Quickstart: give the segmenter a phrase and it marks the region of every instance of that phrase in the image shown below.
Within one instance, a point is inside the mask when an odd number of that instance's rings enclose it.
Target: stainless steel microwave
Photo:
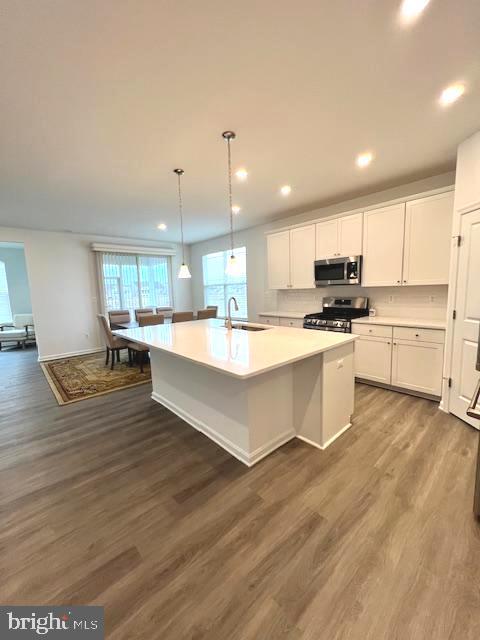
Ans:
[[[361,278],[362,256],[352,256],[348,257],[341,257],[319,260],[315,261],[314,266],[315,283],[317,287],[333,285],[354,285],[361,284]]]

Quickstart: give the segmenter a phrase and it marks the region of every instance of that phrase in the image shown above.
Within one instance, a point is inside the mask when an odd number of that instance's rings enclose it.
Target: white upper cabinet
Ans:
[[[465,212],[467,210],[476,209],[480,207],[480,131],[479,131],[459,145],[458,149],[457,158],[455,190],[455,207],[457,211]]]
[[[343,217],[338,219],[338,251],[341,256],[353,256],[362,255],[362,237],[363,215],[362,213],[352,215]]]
[[[402,282],[403,252],[405,217],[405,203],[369,211],[364,214],[363,257],[363,269],[362,286],[400,286]]]
[[[270,289],[286,289],[290,287],[290,232],[289,230],[267,235],[267,253],[268,275],[268,285]]]
[[[338,257],[361,255],[362,251],[362,224],[363,214],[360,213],[315,224],[316,230],[316,259],[324,259]]]
[[[406,203],[405,243],[404,252],[403,284],[413,285],[436,284],[448,284],[450,256],[452,241],[452,225],[454,193],[448,192],[412,201]]]
[[[315,225],[295,228],[290,231],[290,280],[291,288],[304,289],[311,288],[315,288],[314,273],[315,249]]]
[[[337,257],[338,253],[338,224],[337,220],[332,220],[328,221],[315,224],[316,244],[316,259],[323,259]]]
[[[314,276],[315,246],[315,225],[304,226],[267,235],[267,249],[268,285],[270,289],[306,289],[315,287]]]

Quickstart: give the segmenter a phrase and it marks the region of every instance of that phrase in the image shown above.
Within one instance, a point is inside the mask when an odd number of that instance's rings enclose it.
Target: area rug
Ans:
[[[93,354],[49,361],[40,365],[59,404],[63,405],[143,384],[151,381],[151,375],[149,363],[144,365],[144,373],[141,373],[138,366],[129,367],[126,362],[115,363],[113,371],[105,363],[105,353]]]

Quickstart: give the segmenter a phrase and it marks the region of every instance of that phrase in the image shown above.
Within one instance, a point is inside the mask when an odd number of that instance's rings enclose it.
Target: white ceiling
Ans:
[[[167,240],[179,240],[174,167],[183,167],[186,240],[190,242],[221,234],[228,229],[226,189],[226,149],[220,133],[227,128],[238,132],[232,150],[235,167],[244,166],[251,172],[247,183],[234,182],[234,201],[243,207],[235,223],[244,227],[351,195],[451,169],[457,144],[480,127],[480,1],[433,0],[418,22],[406,29],[398,20],[399,0],[300,0],[183,1],[141,0],[11,0],[2,4],[0,30],[0,225]],[[444,86],[460,80],[467,84],[467,95],[448,109],[439,107],[437,99]],[[377,158],[369,169],[360,172],[353,163],[357,152],[372,149]],[[278,195],[278,188],[288,182],[294,189],[288,200]],[[168,223],[168,232],[160,233],[155,227],[160,222]]]

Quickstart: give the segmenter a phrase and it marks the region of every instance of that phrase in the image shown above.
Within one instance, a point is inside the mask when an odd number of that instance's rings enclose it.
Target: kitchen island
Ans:
[[[152,397],[248,466],[252,465],[293,438],[297,437],[323,450],[351,425],[354,401],[354,335],[236,322],[232,330],[226,330],[223,320],[211,319],[115,331],[116,335],[149,347],[152,373]]]

